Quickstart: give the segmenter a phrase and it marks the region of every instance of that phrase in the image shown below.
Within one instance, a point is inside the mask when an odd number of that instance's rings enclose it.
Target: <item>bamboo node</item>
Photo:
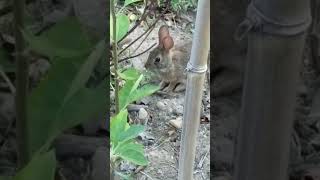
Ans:
[[[206,73],[208,68],[207,69],[207,65],[201,66],[196,66],[192,65],[190,61],[189,61],[185,70],[187,72],[197,73],[199,74]]]

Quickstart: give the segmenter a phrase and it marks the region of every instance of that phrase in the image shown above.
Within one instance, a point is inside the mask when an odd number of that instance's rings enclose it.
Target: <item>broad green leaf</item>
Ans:
[[[144,126],[140,125],[132,125],[128,128],[130,129],[128,129],[121,134],[120,135],[119,141],[125,141],[136,138],[140,133],[144,131]]]
[[[124,71],[122,73],[120,69],[118,72],[119,77],[125,80],[137,80],[140,76],[139,71],[138,71],[134,68],[129,68]]]
[[[128,98],[127,102],[128,104],[135,101],[139,100],[147,96],[149,96],[159,90],[160,87],[158,86],[153,85],[149,84],[142,86],[141,88],[137,89],[133,92],[132,92]]]
[[[59,60],[55,60],[46,78],[40,83],[38,87],[34,89],[29,97],[28,106],[28,118],[29,122],[27,125],[27,130],[29,139],[28,149],[31,155],[37,151],[41,147],[45,144],[49,144],[55,137],[63,131],[76,125],[95,118],[105,112],[107,106],[106,89],[103,83],[96,88],[85,88],[83,87],[76,92],[68,101],[63,101],[70,90],[72,82],[77,74],[76,63],[81,64],[81,60],[77,59],[76,60],[68,59],[61,59]]]
[[[136,2],[143,1],[141,0],[125,0],[124,6],[126,6]]]
[[[92,48],[92,44],[89,40],[88,36],[83,30],[82,32],[82,27],[78,21],[74,18],[67,18],[58,23],[45,32],[40,36],[34,36],[30,31],[26,30],[22,30],[23,35],[25,39],[29,44],[31,49],[43,55],[45,55],[51,58],[55,57],[70,58],[83,56],[88,55]]]
[[[117,14],[116,17],[116,38],[118,42],[127,32],[128,32],[130,23],[129,19],[126,15],[122,14]],[[112,42],[113,40],[113,23],[112,16],[110,16],[110,36]]]
[[[134,92],[135,94],[135,91],[138,87],[143,77],[143,75],[139,75],[141,76],[135,81],[126,81],[125,85],[120,89],[119,94],[119,108],[122,109],[126,107],[129,103],[133,102],[131,97]]]
[[[111,118],[110,127],[110,131],[111,141],[116,144],[118,143],[121,133],[123,133],[125,130],[125,125],[126,127],[128,113],[127,110],[121,110],[117,115]]]
[[[143,78],[143,77],[142,73],[137,80],[136,80],[131,89],[130,94],[130,95],[135,91],[136,91],[139,85]]]
[[[106,49],[106,45],[103,39],[97,45],[95,49],[88,58],[82,65],[75,78],[72,83],[68,93],[65,98],[64,101],[66,101],[72,96],[81,88],[85,86],[85,84],[88,80],[99,60],[101,60],[102,56],[104,53]]]
[[[148,164],[148,162],[144,155],[143,151],[143,147],[141,144],[133,143],[129,143],[131,144],[126,144],[126,146],[120,147],[118,153],[119,151],[119,156],[125,160],[126,160],[135,164],[144,166]]]
[[[65,49],[58,46],[56,46],[49,41],[49,39],[43,37],[39,37],[32,35],[29,31],[25,30],[22,30],[22,35],[23,33],[24,38],[29,44],[31,49],[36,52],[43,55],[50,57],[48,58],[59,57],[70,58],[75,57],[83,55],[77,51]]]
[[[56,160],[54,151],[50,151],[43,154],[38,154],[34,156],[27,166],[20,171],[18,173],[13,179],[14,180],[54,180],[55,178]]]
[[[119,109],[122,109],[126,107],[131,90],[135,82],[133,81],[126,81],[124,85],[119,91]]]
[[[47,31],[44,32],[41,36],[41,37],[45,37],[49,39],[51,43],[55,45],[64,49],[77,51],[80,54],[84,55],[88,55],[92,50],[97,43],[99,42],[94,41],[93,43],[90,38],[88,33],[84,30],[84,28],[81,24],[76,17],[69,17],[62,20],[55,25]]]

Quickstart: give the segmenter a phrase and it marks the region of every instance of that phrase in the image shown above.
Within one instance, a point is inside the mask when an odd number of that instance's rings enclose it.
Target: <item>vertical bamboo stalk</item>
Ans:
[[[115,98],[116,114],[119,113],[119,99],[118,95],[119,91],[118,76],[117,72],[118,68],[118,55],[117,48],[116,23],[115,3],[115,2],[116,1],[112,0],[110,2],[110,10],[112,15],[113,27],[113,58],[115,73]],[[111,164],[111,166],[110,179],[115,180],[121,179],[120,178],[119,176],[115,174],[115,167]],[[115,163],[114,162],[112,159],[111,162],[111,163]]]
[[[287,171],[288,167],[290,147],[290,142],[294,120],[294,111],[296,103],[296,93],[305,42],[306,31],[311,22],[310,9],[309,1],[299,0],[253,0],[248,7],[247,14],[248,23],[244,23],[245,27],[249,27],[248,36],[248,45],[247,60],[242,99],[242,107],[238,130],[235,153],[234,168],[234,180],[283,180],[288,179],[288,175]]]
[[[199,127],[200,121],[199,122],[200,116],[201,100],[202,98],[204,81],[207,68],[207,62],[210,43],[210,0],[199,0],[198,2],[195,32],[193,39],[192,51],[191,52],[191,57],[187,68],[188,72],[187,86],[185,98],[184,113],[183,120],[182,139],[180,148],[179,167],[179,171],[178,180],[193,180],[193,169],[195,156],[196,144],[197,132]]]
[[[23,168],[28,162],[30,160],[27,146],[28,142],[27,129],[27,104],[28,82],[28,61],[23,57],[24,43],[23,37],[20,30],[24,27],[24,22],[23,18],[24,16],[25,0],[14,0],[14,18],[15,28],[14,32],[16,45],[16,68],[16,95],[15,99],[16,111],[16,128],[18,148],[18,167]]]
[[[115,73],[115,97],[116,115],[119,111],[119,99],[118,95],[119,89],[118,76],[117,72],[118,68],[118,60],[117,45],[116,28],[116,17],[115,8],[115,4],[114,0],[113,0],[111,1],[110,2],[110,9],[112,14],[113,28],[113,57]]]

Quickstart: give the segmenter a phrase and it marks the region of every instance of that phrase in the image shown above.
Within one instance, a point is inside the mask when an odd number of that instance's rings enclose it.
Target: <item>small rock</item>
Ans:
[[[152,100],[152,97],[150,96],[146,96],[148,97],[144,97],[141,101],[141,103],[145,104],[145,105],[149,104]]]
[[[114,91],[110,91],[110,100],[113,101],[114,101],[115,97],[115,92]]]
[[[138,117],[140,120],[144,120],[148,118],[148,112],[143,108],[142,108],[139,110]]]
[[[173,136],[175,133],[175,131],[173,130],[169,131],[168,130],[168,135],[171,136]]]
[[[171,120],[169,121],[169,125],[170,124],[176,128],[179,129],[183,128],[182,127],[182,117],[178,117],[177,119]]]
[[[159,101],[158,101],[156,105],[159,110],[165,110],[166,108],[166,106],[163,102]]]
[[[183,106],[181,105],[177,105],[173,111],[174,113],[179,115],[183,114]]]
[[[136,170],[135,169],[135,173],[139,173],[141,171],[145,169],[145,167],[143,166],[138,166]]]
[[[129,171],[133,172],[136,168],[136,166],[128,162],[124,161],[123,163],[122,161],[119,167],[120,171]]]

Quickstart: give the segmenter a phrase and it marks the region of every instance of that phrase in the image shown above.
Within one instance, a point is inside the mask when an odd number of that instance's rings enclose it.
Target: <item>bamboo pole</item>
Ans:
[[[234,180],[283,180],[288,179],[287,171],[289,158],[290,142],[294,119],[294,110],[296,103],[296,93],[305,41],[306,31],[311,21],[309,1],[299,0],[255,0],[249,5],[247,17],[249,24],[246,23],[242,24],[248,27],[248,44],[247,61],[243,91],[241,116],[238,133],[234,167]]]
[[[180,150],[179,165],[179,169],[178,180],[193,180],[193,171],[195,155],[196,145],[197,132],[199,127],[200,121],[200,112],[201,102],[206,71],[207,71],[207,63],[208,55],[210,44],[210,0],[199,0],[198,2],[196,22],[190,61],[189,61],[187,69],[188,73],[187,84],[184,107],[183,125],[181,143]]]
[[[118,63],[117,40],[116,33],[117,35],[116,22],[117,24],[116,20],[115,3],[115,1],[113,0],[111,1],[110,2],[110,8],[112,16],[113,26],[113,59],[115,72],[115,108],[116,114],[119,113],[119,95],[118,97],[119,89],[119,84],[117,71],[118,69]]]
[[[16,131],[17,135],[18,155],[18,167],[23,168],[27,164],[30,159],[27,146],[28,145],[27,126],[27,104],[28,82],[28,61],[23,57],[24,43],[23,37],[21,31],[24,26],[24,20],[23,22],[25,4],[25,0],[14,0],[14,16],[15,30],[14,30],[16,50],[16,62],[17,66],[16,71],[16,94],[15,98],[16,112]]]

